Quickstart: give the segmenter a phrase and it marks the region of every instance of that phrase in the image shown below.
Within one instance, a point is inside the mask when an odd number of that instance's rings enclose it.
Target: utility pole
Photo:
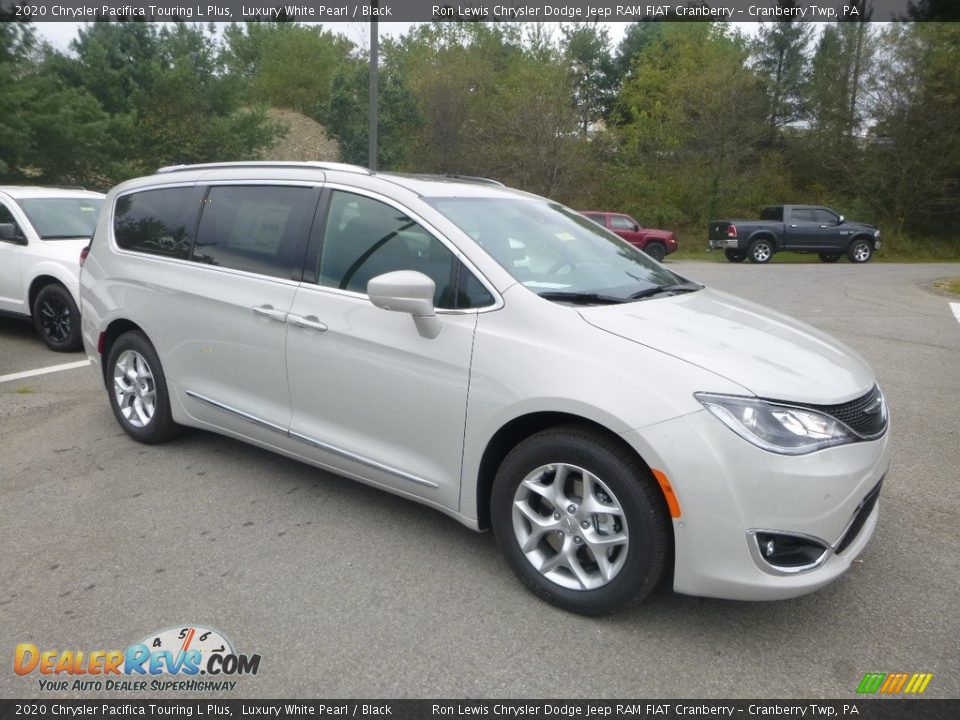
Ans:
[[[368,166],[371,171],[377,171],[378,127],[378,67],[379,45],[377,12],[379,8],[379,0],[371,0],[370,43],[369,74],[369,151]]]

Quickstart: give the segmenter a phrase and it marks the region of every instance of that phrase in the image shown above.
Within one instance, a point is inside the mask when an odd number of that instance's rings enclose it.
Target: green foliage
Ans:
[[[341,157],[346,162],[367,166],[369,158],[369,63],[364,59],[354,59],[340,66],[333,78],[328,101],[317,108],[315,114],[324,125],[328,133],[340,143]],[[414,101],[392,62],[393,46],[389,41],[385,46],[384,62],[378,73],[378,147],[377,167],[385,169],[398,169],[406,166],[410,155],[411,145],[408,139],[419,123]]]
[[[960,29],[948,22],[898,23],[881,30],[864,21],[811,26],[784,22],[761,25],[752,41],[723,23],[640,22],[630,25],[614,51],[604,28],[596,24],[443,23],[417,25],[397,39],[383,39],[379,75],[378,166],[388,170],[479,175],[562,200],[573,207],[630,211],[645,225],[679,229],[684,244],[702,236],[707,221],[722,216],[751,216],[770,203],[810,202],[830,205],[851,218],[882,224],[887,254],[960,257],[960,85]],[[266,107],[290,108],[318,119],[339,142],[346,162],[367,163],[369,67],[364,51],[334,32],[288,22],[232,24],[221,31],[186,24],[94,23],[83,28],[68,55],[41,43],[29,23],[0,23],[0,181],[73,183],[102,188],[165,164],[252,158],[282,131],[266,119]],[[910,13],[939,18],[950,3],[924,0],[913,3]]]
[[[720,24],[680,23],[667,26],[634,58],[633,72],[625,83],[620,96],[620,117],[630,119],[614,129],[622,145],[618,158],[625,168],[618,176],[624,182],[612,188],[614,200],[623,203],[632,202],[654,210],[655,216],[669,221],[706,223],[723,209],[740,204],[755,179],[764,131],[765,101],[761,79],[746,66],[747,52],[743,39]]]
[[[224,61],[228,71],[245,83],[248,102],[275,107],[288,108],[308,115],[329,102],[332,82],[337,72],[348,64],[354,47],[352,43],[341,36],[314,26],[304,26],[289,22],[275,23],[250,22],[243,25],[231,24],[225,32],[226,46]]]

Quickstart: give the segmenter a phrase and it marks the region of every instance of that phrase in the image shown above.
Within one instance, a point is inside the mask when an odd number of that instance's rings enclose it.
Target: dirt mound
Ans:
[[[260,152],[260,158],[265,160],[290,161],[340,161],[340,152],[338,142],[327,135],[323,126],[305,115],[292,110],[271,108],[267,113],[270,119],[288,128],[287,135]]]

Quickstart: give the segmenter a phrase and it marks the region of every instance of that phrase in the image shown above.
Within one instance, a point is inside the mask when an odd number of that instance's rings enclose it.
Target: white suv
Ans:
[[[83,338],[89,355],[102,374],[114,413],[125,431],[139,442],[160,443],[184,425],[220,432],[432,506],[476,530],[491,527],[512,569],[537,594],[564,608],[595,615],[642,596],[667,577],[678,592],[736,599],[788,598],[817,589],[843,573],[864,547],[877,523],[877,498],[888,463],[887,411],[872,370],[856,354],[809,326],[682,278],[583,216],[556,203],[487,182],[371,173],[359,167],[316,164],[248,163],[168,168],[112,189],[81,275]]]
[[[92,236],[103,201],[103,194],[79,190],[55,188],[0,186],[0,314],[32,318],[38,333],[50,348],[57,351],[74,351],[82,348],[78,310],[79,264],[81,252]]]

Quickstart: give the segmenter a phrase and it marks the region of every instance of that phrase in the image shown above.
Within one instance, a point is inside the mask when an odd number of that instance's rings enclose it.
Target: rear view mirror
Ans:
[[[408,313],[412,316],[421,336],[432,339],[438,335],[442,326],[436,315],[433,300],[436,287],[434,281],[420,272],[405,270],[386,273],[375,277],[368,282],[367,291],[371,301],[375,306],[389,311]]]

